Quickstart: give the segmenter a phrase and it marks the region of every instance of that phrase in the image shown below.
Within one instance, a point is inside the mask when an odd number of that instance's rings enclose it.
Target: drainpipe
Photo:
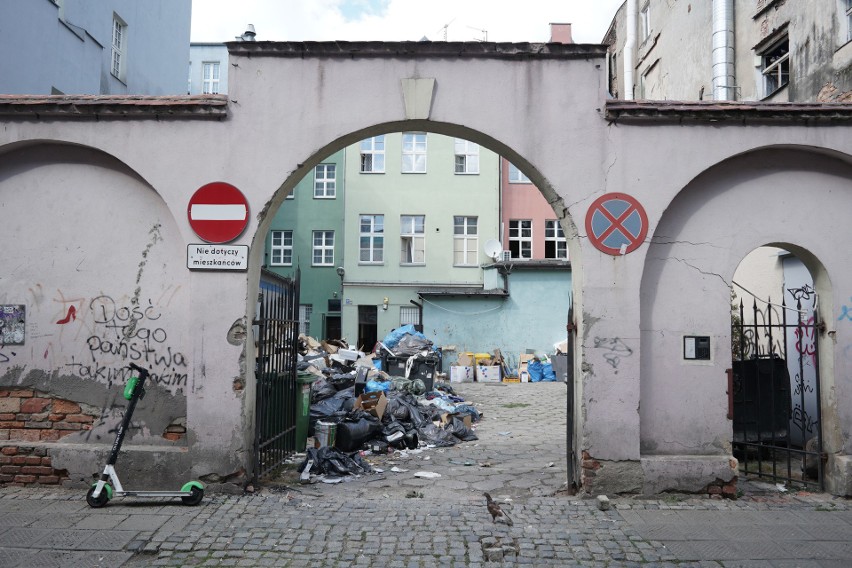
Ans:
[[[735,87],[736,83],[734,61],[734,0],[713,0],[713,21],[712,50],[713,74],[712,82],[714,100],[736,100]]]
[[[624,48],[624,93],[623,100],[634,100],[634,66],[636,46],[637,6],[638,0],[627,0],[626,19],[626,40]]]

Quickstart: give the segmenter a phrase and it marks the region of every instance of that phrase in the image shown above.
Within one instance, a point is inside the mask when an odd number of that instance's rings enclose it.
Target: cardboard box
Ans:
[[[468,352],[462,352],[464,353],[459,353],[457,361],[457,365],[462,366],[473,367],[475,364],[474,353]]]
[[[524,354],[519,354],[519,360],[518,377],[520,381],[525,383],[530,381],[529,380],[528,363],[535,358],[535,354],[522,353]]]
[[[474,381],[474,367],[470,366],[465,366],[455,365],[450,367],[450,383],[466,383]]]
[[[357,397],[353,405],[353,409],[360,409],[380,419],[381,420],[388,403],[388,400],[383,391],[376,391],[378,392],[363,393]]]
[[[477,382],[501,382],[501,370],[500,366],[477,366],[475,376]]]
[[[450,413],[442,413],[441,416],[440,426],[443,427],[452,420],[452,416],[457,416],[462,419],[463,422],[467,428],[471,428],[472,423],[472,419],[470,414],[466,413],[462,414]]]

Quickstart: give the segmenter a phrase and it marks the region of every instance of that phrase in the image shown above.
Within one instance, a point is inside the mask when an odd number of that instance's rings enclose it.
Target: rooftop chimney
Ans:
[[[256,32],[253,24],[248,24],[245,30],[242,35],[236,37],[237,40],[244,41],[255,41]]]
[[[551,34],[550,43],[557,43],[570,44],[574,43],[572,36],[571,27],[571,23],[550,23]]]

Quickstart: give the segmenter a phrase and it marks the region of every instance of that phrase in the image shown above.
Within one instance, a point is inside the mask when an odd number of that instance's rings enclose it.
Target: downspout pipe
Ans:
[[[627,0],[626,5],[626,38],[623,61],[624,69],[624,100],[634,100],[634,71],[637,36],[637,4],[638,0]]]
[[[734,57],[734,0],[713,0],[712,7],[713,11],[712,58],[713,76],[712,80],[714,100],[724,101],[729,100],[736,100],[736,83]]]

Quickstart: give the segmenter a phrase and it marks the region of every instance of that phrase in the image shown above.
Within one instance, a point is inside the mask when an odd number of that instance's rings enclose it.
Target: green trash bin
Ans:
[[[297,372],[297,379],[296,425],[296,451],[300,453],[305,451],[306,449],[309,426],[309,412],[311,401],[311,386],[318,377],[312,373],[304,372]]]

